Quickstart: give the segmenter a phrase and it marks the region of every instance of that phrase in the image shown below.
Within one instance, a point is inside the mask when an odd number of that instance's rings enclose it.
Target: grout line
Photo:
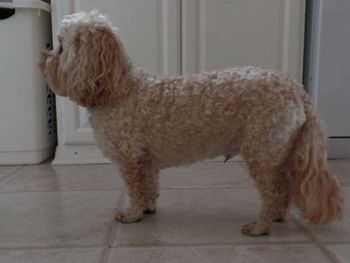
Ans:
[[[0,189],[0,194],[6,194],[31,193],[62,193],[81,192],[108,192],[121,191],[124,189],[122,188],[113,188],[109,189],[80,189],[62,190],[40,190],[28,191],[30,190],[22,191],[1,191]]]
[[[107,241],[103,249],[103,252],[100,263],[104,263],[108,262],[110,255],[111,241],[112,243],[115,236],[117,225],[117,224],[114,219],[112,226],[110,228],[109,233],[107,239]]]
[[[253,241],[227,242],[205,243],[179,243],[157,244],[143,244],[137,245],[139,244],[129,245],[123,244],[112,246],[110,247],[113,248],[155,248],[160,247],[164,248],[169,247],[205,247],[226,246],[230,246],[261,245],[269,245],[267,246],[274,245],[299,245],[301,244],[306,245],[310,245],[314,243],[311,241],[269,241],[263,240],[265,241]],[[259,239],[259,237],[252,237],[252,239]]]
[[[107,262],[109,254],[109,250],[112,248],[150,248],[183,247],[209,247],[232,246],[244,246],[249,245],[253,246],[260,245],[262,246],[267,245],[301,245],[299,244],[310,245],[314,242],[306,241],[275,241],[271,242],[267,241],[261,241],[253,242],[245,241],[247,242],[240,241],[242,242],[227,242],[205,243],[183,243],[161,244],[154,244],[132,245],[120,245],[112,246],[107,244],[95,245],[86,245],[78,246],[80,245],[62,246],[47,246],[25,247],[0,247],[0,251],[5,251],[28,250],[55,250],[72,249],[70,250],[79,249],[105,249],[101,263]],[[113,238],[112,232],[115,233],[117,228],[116,224],[114,223],[111,228],[111,232],[109,236],[110,240],[107,242],[111,242]],[[252,239],[256,239],[253,236]]]
[[[324,245],[350,245],[350,241],[326,241],[322,243],[326,244]]]
[[[341,262],[333,252],[327,248],[327,246],[310,230],[305,226],[300,223],[293,215],[292,217],[293,221],[298,225],[305,234],[306,235],[313,241],[328,258],[334,263],[341,263]]]
[[[100,263],[107,263],[109,259],[110,253],[110,248],[112,247],[111,245],[116,235],[117,228],[118,222],[117,224],[116,219],[114,219],[110,227],[109,228],[108,235],[106,239],[106,243],[105,243],[103,252]],[[126,198],[125,197],[126,188],[124,188],[117,203],[117,210],[120,210]]]
[[[41,250],[58,249],[56,250],[65,249],[84,249],[95,248],[95,249],[99,248],[103,248],[103,247],[102,243],[101,245],[79,245],[61,246],[60,245],[54,246],[37,246],[29,247],[31,246],[26,246],[20,247],[22,246],[16,247],[0,247],[0,251],[6,251],[25,250]]]
[[[227,186],[223,187],[187,187],[189,188],[183,187],[166,187],[162,188],[161,186],[160,190],[179,190],[177,191],[186,190],[226,190],[243,189],[255,189],[255,187],[254,186],[250,186],[246,185],[248,186],[239,186],[231,187]]]
[[[93,189],[85,189],[57,190],[38,190],[28,191],[30,190],[22,191],[1,191],[0,189],[0,194],[24,193],[59,193],[80,192],[104,192],[121,191],[124,189],[122,188],[100,189],[95,189],[91,188]],[[254,188],[256,187],[247,185],[248,186],[235,186],[229,187],[231,186],[221,187],[186,187],[188,188],[182,187],[161,187],[160,190],[175,190],[179,191],[194,190],[225,190],[246,189],[256,189]]]

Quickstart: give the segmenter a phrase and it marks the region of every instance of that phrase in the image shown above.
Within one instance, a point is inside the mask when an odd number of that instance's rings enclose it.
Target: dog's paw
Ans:
[[[252,222],[254,223],[247,224],[242,227],[242,233],[251,236],[257,236],[268,235],[269,229],[265,227],[263,227],[256,222]]]
[[[156,213],[156,205],[154,204],[149,204],[143,211],[144,214],[152,214]]]
[[[116,220],[123,223],[135,223],[141,221],[142,217],[142,213],[139,212],[132,209],[126,209],[126,210],[118,212],[117,217],[116,215]]]
[[[143,211],[144,214],[152,214],[156,213],[156,208],[154,207],[150,208],[148,208]]]

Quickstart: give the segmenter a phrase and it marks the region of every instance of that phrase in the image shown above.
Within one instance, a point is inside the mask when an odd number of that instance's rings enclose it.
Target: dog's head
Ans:
[[[58,37],[59,44],[56,50],[49,52],[43,52],[40,64],[41,69],[48,80],[51,87],[56,94],[68,97],[82,106],[91,107],[99,105],[108,105],[117,99],[120,92],[118,88],[122,77],[129,67],[129,60],[118,35],[117,29],[113,27],[111,23],[107,18],[96,11],[88,13],[79,13],[65,16],[62,22]]]

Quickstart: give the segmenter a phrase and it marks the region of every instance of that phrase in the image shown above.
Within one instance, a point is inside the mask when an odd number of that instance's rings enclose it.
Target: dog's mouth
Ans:
[[[52,56],[53,55],[49,52],[51,51],[43,51],[41,54],[41,58],[39,63],[39,67],[41,71],[45,76],[46,74],[46,63],[48,58]]]
[[[39,67],[44,76],[47,80],[49,84],[51,90],[58,95],[62,96],[66,96],[66,94],[63,89],[60,88],[60,82],[57,74],[58,66],[58,57],[56,53],[52,51],[43,51],[41,54],[41,58],[39,63]]]

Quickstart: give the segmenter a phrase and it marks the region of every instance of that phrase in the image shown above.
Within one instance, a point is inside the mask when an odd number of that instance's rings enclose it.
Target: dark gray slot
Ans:
[[[0,9],[0,20],[4,20],[14,15],[15,13],[15,9],[1,8]]]

